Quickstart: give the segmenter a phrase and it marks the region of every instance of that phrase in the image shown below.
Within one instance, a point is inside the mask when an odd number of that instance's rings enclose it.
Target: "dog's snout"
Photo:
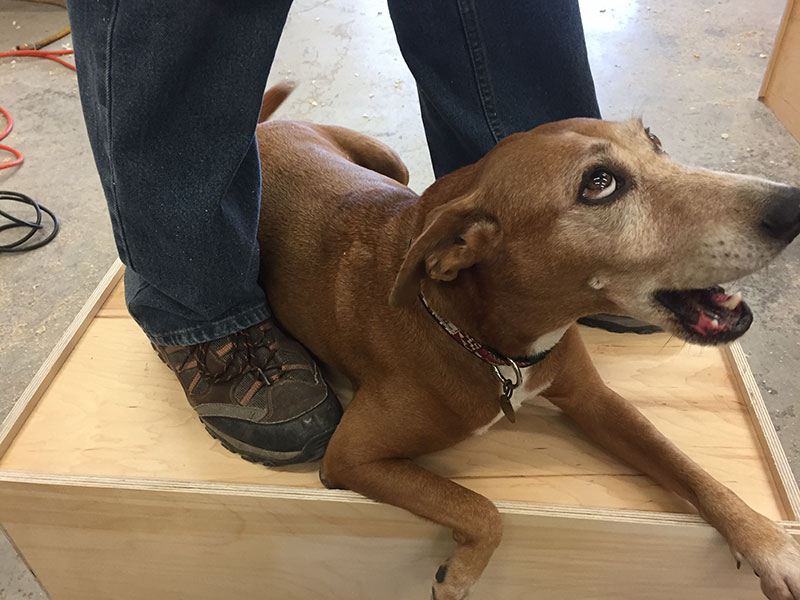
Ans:
[[[789,244],[800,232],[800,188],[782,186],[778,192],[771,195],[766,211],[763,216],[761,224],[771,237]]]

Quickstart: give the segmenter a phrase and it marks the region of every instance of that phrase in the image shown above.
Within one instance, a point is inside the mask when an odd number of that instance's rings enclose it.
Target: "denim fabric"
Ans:
[[[168,345],[186,345],[218,338],[264,320],[270,315],[264,293],[258,284],[259,257],[256,236],[260,199],[260,167],[254,132],[266,81],[291,0],[188,2],[177,0],[70,0],[69,6],[82,104],[93,152],[108,203],[117,249],[126,269],[126,300],[130,312],[153,342]]]
[[[233,0],[188,3],[177,0],[70,0],[68,6],[76,55],[80,92],[88,133],[108,204],[118,252],[126,267],[127,308],[153,342],[165,345],[187,345],[216,339],[269,318],[268,304],[257,280],[259,261],[256,233],[260,201],[260,168],[254,132],[264,87],[291,0]],[[390,11],[401,50],[417,82],[424,125],[437,177],[480,158],[502,137],[553,120],[575,116],[599,116],[576,0],[515,0],[389,0]]]
[[[439,177],[481,158],[502,138],[513,133],[529,130],[544,123],[574,117],[600,117],[593,80],[588,62],[578,0],[449,0],[445,1],[389,0],[389,8],[402,54],[416,80],[425,131],[435,173]]]

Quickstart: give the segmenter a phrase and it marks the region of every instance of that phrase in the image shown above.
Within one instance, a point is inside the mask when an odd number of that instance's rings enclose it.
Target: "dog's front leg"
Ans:
[[[703,516],[726,538],[737,561],[746,559],[760,578],[761,589],[770,600],[800,600],[800,547],[782,527],[750,508],[734,493],[712,477],[668,440],[629,402],[605,386],[591,362],[576,329],[572,328],[564,340],[569,346],[561,373],[544,395],[571,417],[597,442],[619,457],[646,473],[693,504]]]
[[[436,572],[431,595],[436,600],[463,600],[486,566],[502,536],[502,524],[498,510],[490,500],[449,480],[433,474],[403,457],[433,450],[431,443],[444,447],[439,441],[447,436],[436,436],[437,420],[428,421],[431,427],[424,427],[425,420],[415,413],[413,419],[404,413],[412,403],[405,399],[399,411],[377,399],[372,404],[360,390],[346,412],[329,444],[319,476],[327,487],[351,489],[373,499],[405,509],[419,516],[452,529],[458,547],[450,557]]]

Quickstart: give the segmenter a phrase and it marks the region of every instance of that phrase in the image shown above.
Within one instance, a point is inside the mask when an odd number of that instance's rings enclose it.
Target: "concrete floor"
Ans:
[[[600,101],[606,118],[618,120],[641,114],[676,160],[711,168],[749,173],[800,185],[800,146],[756,97],[783,9],[783,0],[744,3],[731,0],[648,0],[584,0],[582,4],[589,51]],[[0,172],[0,188],[25,192],[55,211],[62,220],[62,232],[53,244],[25,255],[0,255],[0,418],[4,417],[115,257],[109,221],[82,122],[74,73],[48,61],[33,59],[1,60],[0,65],[0,104],[12,113],[16,127],[6,142],[24,152],[26,162],[21,168]],[[384,0],[331,1],[296,0],[274,65],[271,81],[290,76],[301,84],[279,114],[350,127],[381,138],[400,153],[412,172],[412,188],[421,192],[432,180],[413,81],[398,52]],[[756,323],[742,341],[796,475],[800,474],[800,428],[794,408],[800,396],[794,375],[800,371],[800,315],[800,243],[796,243],[769,269],[739,284],[756,313]],[[0,38],[3,48],[43,38],[67,25],[63,9],[13,0],[0,0]],[[45,598],[25,566],[0,536],[0,599]],[[69,38],[53,45],[58,50]]]

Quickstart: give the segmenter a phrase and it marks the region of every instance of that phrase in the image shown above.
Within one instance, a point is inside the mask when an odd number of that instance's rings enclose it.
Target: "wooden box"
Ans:
[[[24,394],[0,432],[0,522],[53,600],[236,599],[341,599],[416,600],[427,598],[435,569],[454,547],[450,532],[393,507],[374,503],[354,493],[322,489],[314,465],[274,470],[251,464],[222,449],[201,427],[171,372],[161,363],[123,306],[120,265],[114,266]],[[543,401],[521,408],[516,426],[503,421],[486,434],[424,459],[426,466],[496,500],[505,522],[505,538],[471,597],[477,599],[751,600],[760,596],[756,579],[748,568],[738,571],[724,541],[683,502],[590,443],[559,411]],[[671,439],[757,509],[799,533],[800,495],[740,348],[716,349],[689,346],[665,336],[614,335],[585,329],[584,336],[602,374],[617,390],[633,400]]]
[[[759,96],[760,96],[793,135],[800,141],[800,3],[795,0],[788,0]]]

